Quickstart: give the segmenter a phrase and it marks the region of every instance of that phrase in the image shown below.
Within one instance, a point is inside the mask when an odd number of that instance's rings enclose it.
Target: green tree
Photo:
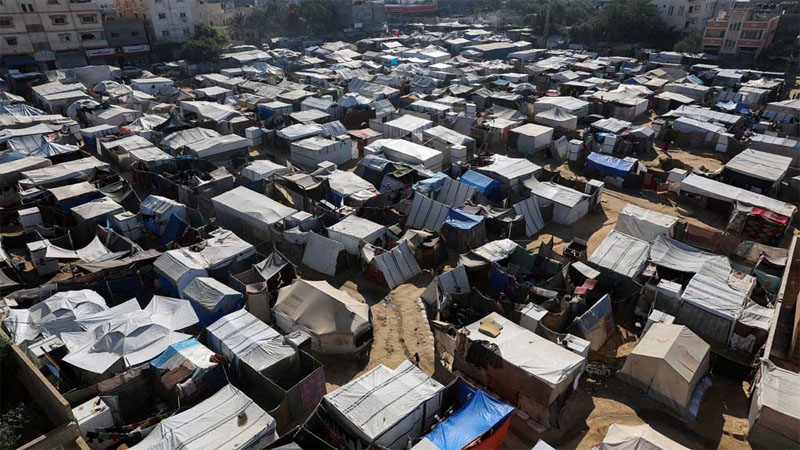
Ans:
[[[695,31],[684,38],[675,44],[674,50],[678,52],[699,53],[702,51],[702,35],[699,31]]]
[[[219,59],[225,46],[227,45],[228,39],[226,35],[210,25],[200,24],[195,27],[194,33],[191,40],[184,43],[182,50],[184,57],[189,61],[195,63],[216,63]]]
[[[335,16],[333,8],[329,0],[301,0],[299,7],[299,16],[305,23],[306,29],[310,32],[314,31],[323,32],[329,31],[336,25]]]
[[[250,30],[250,15],[240,12],[236,12],[232,17],[228,27],[230,37],[235,40],[244,40]]]
[[[648,0],[612,0],[596,14],[592,15],[584,22],[573,28],[571,35],[576,38],[587,42],[596,41],[603,41],[611,43],[642,43],[662,48],[671,48],[675,38],[675,32],[668,28],[662,19],[656,6]]]

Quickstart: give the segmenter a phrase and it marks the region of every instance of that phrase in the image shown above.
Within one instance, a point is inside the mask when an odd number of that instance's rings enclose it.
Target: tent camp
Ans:
[[[784,449],[797,448],[800,444],[800,436],[798,432],[800,428],[800,392],[797,388],[800,383],[800,374],[778,367],[768,360],[762,360],[760,370],[754,383],[755,388],[751,398],[750,412],[748,419],[749,425],[748,440],[762,448]]]
[[[240,186],[217,196],[211,199],[217,217],[225,227],[247,238],[253,239],[258,242],[270,239],[270,233],[272,225],[296,213],[297,211],[265,196],[242,186]]]
[[[626,425],[612,424],[602,442],[597,448],[598,450],[689,450],[688,448],[681,445],[656,431],[647,424],[637,425]]]
[[[409,440],[413,440],[435,423],[442,403],[445,387],[427,375],[409,361],[405,361],[393,370],[380,364],[364,374],[325,396],[322,401],[325,408],[336,422],[350,433],[363,441],[365,449],[370,446],[397,450],[408,449]]]
[[[557,129],[574,131],[577,127],[577,116],[567,112],[562,108],[557,106],[538,113],[534,116],[534,121],[538,124]]]
[[[209,325],[221,317],[242,307],[244,303],[241,293],[212,278],[206,277],[197,277],[188,284],[182,293],[182,298],[189,300],[199,319],[201,324],[205,326]]]
[[[3,320],[3,324],[10,333],[14,342],[19,344],[27,340],[35,340],[43,333],[54,334],[54,330],[63,331],[77,331],[81,329],[76,324],[78,320],[95,313],[107,310],[108,308],[104,299],[94,291],[86,289],[82,290],[59,292],[27,309],[9,309],[9,315]]]
[[[553,128],[545,126],[529,123],[510,130],[508,138],[508,143],[509,149],[515,150],[527,154],[531,154],[542,150],[548,146],[553,139]]]
[[[201,449],[216,450],[231,450],[257,448],[264,448],[277,439],[276,421],[252,400],[232,385],[229,384],[207,399],[189,409],[169,417],[158,423],[140,443],[131,447],[131,450],[197,450]]]
[[[490,164],[486,166],[476,168],[475,170],[500,182],[506,186],[514,186],[521,182],[530,178],[535,178],[542,172],[542,168],[525,158],[513,158],[498,154],[494,154],[489,158]]]
[[[383,276],[390,289],[393,289],[399,285],[406,282],[422,272],[421,268],[414,257],[413,253],[408,246],[407,240],[400,243],[389,251],[378,254],[374,257],[374,263]]]
[[[792,158],[774,154],[751,149],[745,149],[728,161],[723,170],[721,179],[724,183],[750,190],[756,190],[771,196],[777,195],[781,183],[789,170],[792,163]]]
[[[385,234],[385,227],[363,218],[354,215],[350,215],[328,228],[328,237],[344,244],[346,251],[352,255],[359,255],[361,241],[373,244]]]
[[[316,168],[318,164],[327,161],[334,163],[338,166],[344,164],[352,159],[352,153],[349,140],[336,140],[318,136],[314,136],[291,143],[291,162],[301,167],[309,169]]]
[[[692,398],[698,385],[709,370],[710,354],[710,346],[688,328],[681,325],[653,323],[633,350],[628,356],[622,369],[618,374],[621,379],[646,392],[648,396],[668,406],[682,417],[689,416],[692,405]],[[699,406],[699,401],[694,404],[695,411],[690,415],[695,415]]]
[[[479,442],[480,448],[500,448],[510,424],[510,417],[515,408],[493,398],[483,391],[474,392],[467,402],[452,415],[438,425],[424,437],[436,447],[441,450],[461,450],[471,447],[477,439],[482,438]],[[461,385],[460,389],[466,389],[466,386]]]
[[[572,225],[586,215],[589,211],[591,197],[568,187],[551,182],[539,182],[534,179],[529,179],[524,182],[525,187],[529,188],[531,197],[535,198],[542,216],[545,221],[550,220],[558,224],[565,225]]]
[[[287,334],[300,329],[312,335],[312,348],[320,353],[343,354],[360,352],[371,346],[372,338],[371,319],[368,305],[355,300],[345,292],[335,288],[325,281],[310,281],[298,279],[291,285],[280,289],[273,311],[278,328]]]
[[[672,238],[679,218],[634,205],[629,203],[622,210],[615,226],[615,230],[621,233],[649,242],[653,242],[658,236],[663,235]]]
[[[612,230],[590,256],[589,261],[597,266],[630,278],[636,278],[644,269],[646,265],[650,250],[650,245],[647,241],[613,230]]]
[[[312,231],[307,234],[307,240],[302,259],[302,263],[315,271],[331,276],[335,276],[339,269],[341,269],[340,258],[346,249],[345,244],[337,240],[326,237]]]
[[[280,175],[288,173],[288,168],[268,160],[255,160],[242,168],[241,175],[245,178],[251,181],[270,180],[273,175]]]

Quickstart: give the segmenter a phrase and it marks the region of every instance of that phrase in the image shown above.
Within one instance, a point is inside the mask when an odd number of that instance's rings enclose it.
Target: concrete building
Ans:
[[[362,31],[373,31],[381,28],[386,19],[386,6],[383,0],[335,0],[334,4],[338,22],[342,26],[345,31],[351,31],[355,32]]]
[[[764,3],[752,1],[734,1],[727,10],[720,11],[716,18],[707,22],[702,42],[704,52],[725,55],[749,56],[756,57],[772,42],[780,19],[780,12],[779,5],[775,3]]]
[[[0,8],[0,64],[7,69],[22,68],[45,70],[49,69],[77,67],[86,64],[88,58],[108,47],[108,43],[104,34],[101,11],[97,3],[87,1],[55,0],[1,0]]]
[[[114,18],[104,22],[105,33],[110,47],[115,49],[116,64],[120,66],[131,65],[140,65],[145,64],[149,61],[150,45],[149,34],[147,28],[147,23],[145,19],[118,19]]]
[[[114,9],[116,18],[131,19],[143,19],[147,20],[153,43],[158,44],[169,44],[186,42],[192,35],[195,26],[198,22],[199,13],[198,0],[114,0]]]
[[[721,6],[721,1],[715,0],[650,0],[659,10],[662,18],[667,25],[676,31],[688,34],[695,31],[702,31],[706,23],[709,19],[713,18]]]

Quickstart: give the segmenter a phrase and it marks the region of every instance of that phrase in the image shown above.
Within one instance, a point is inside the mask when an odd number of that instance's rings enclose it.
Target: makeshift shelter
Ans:
[[[530,190],[531,197],[535,198],[544,221],[552,220],[554,222],[563,225],[572,225],[583,217],[589,212],[591,196],[579,192],[573,189],[551,182],[539,182],[534,179],[525,180],[524,186]]]
[[[385,234],[385,227],[363,218],[353,215],[349,215],[327,229],[329,238],[340,242],[344,245],[347,252],[352,255],[359,255],[360,247],[362,242],[373,244]]]
[[[531,237],[540,231],[545,225],[545,221],[539,208],[537,199],[533,195],[527,199],[520,202],[514,205],[514,212],[522,216],[525,222],[526,230],[526,236]]]
[[[593,152],[587,157],[586,168],[591,169],[599,173],[601,177],[609,176],[618,178],[625,179],[632,173],[637,172],[637,163],[626,159],[622,159],[611,156]]]
[[[560,107],[556,106],[556,107],[545,110],[541,112],[537,112],[534,117],[534,122],[538,124],[556,129],[572,131],[577,130],[577,116],[570,114]]]
[[[699,401],[694,402],[694,411],[690,411],[693,406],[692,400],[696,390],[709,370],[711,347],[687,327],[680,325],[653,323],[627,358],[622,369],[618,374],[621,379],[646,392],[648,396],[666,405],[683,417],[696,415]]]
[[[490,157],[490,165],[475,168],[476,171],[499,181],[505,186],[512,187],[528,179],[538,177],[542,170],[542,168],[525,158],[513,158],[498,154],[495,154]]]
[[[750,138],[748,145],[749,148],[763,152],[787,157],[792,159],[791,165],[795,167],[800,166],[800,142],[794,139],[784,138],[774,136],[759,134],[753,134]]]
[[[584,117],[589,115],[589,107],[590,103],[573,97],[561,96],[551,97],[547,95],[536,100],[534,104],[534,111],[537,113],[558,107],[568,113],[577,117]]]
[[[758,191],[769,196],[777,196],[780,186],[792,163],[792,158],[751,149],[745,149],[727,162],[722,172],[721,181],[727,184],[740,187],[747,190]]]
[[[526,154],[531,154],[542,150],[548,146],[553,139],[553,128],[545,126],[530,123],[511,129],[509,132],[508,144],[509,148]]]
[[[338,166],[344,164],[352,159],[352,150],[349,140],[338,140],[330,139],[319,136],[314,136],[298,141],[292,142],[290,146],[291,150],[291,162],[301,167],[308,169],[315,169],[320,163],[327,162],[331,162]]]
[[[455,207],[462,207],[466,201],[472,200],[478,188],[473,185],[459,181],[454,180],[450,177],[444,176],[442,186],[436,194],[435,199],[440,202]],[[499,188],[499,183],[475,172],[471,173],[489,181],[491,183],[496,183]]]
[[[427,375],[409,361],[404,361],[394,371],[381,364],[324,397],[322,403],[326,410],[337,424],[362,441],[364,447],[380,447],[395,450],[407,449],[409,440],[413,440],[435,423],[442,404],[445,387]]]
[[[241,176],[251,181],[270,180],[275,175],[282,175],[288,173],[288,168],[268,160],[255,160],[244,167],[241,171]]]
[[[439,450],[461,450],[477,445],[483,448],[499,448],[503,441],[510,425],[511,415],[514,411],[513,407],[497,400],[487,394],[483,390],[473,391],[470,399],[454,413],[438,425],[429,433],[423,437]],[[476,445],[475,441],[481,439]]]
[[[345,245],[340,241],[326,237],[310,231],[307,236],[307,240],[302,259],[302,263],[308,267],[316,271],[329,276],[335,276],[344,265],[339,261],[344,255],[342,254],[346,249]]]
[[[374,148],[383,153],[385,157],[393,161],[407,164],[413,166],[420,165],[426,169],[436,172],[442,170],[443,158],[442,152],[416,143],[400,139],[382,139],[374,142],[367,148]]]
[[[252,400],[232,385],[228,384],[212,396],[189,409],[169,417],[159,422],[139,444],[132,446],[131,450],[144,450],[161,449],[165,450],[194,449],[232,450],[251,448],[263,448],[277,440],[276,421]]]
[[[35,186],[46,188],[64,185],[72,182],[89,180],[97,171],[109,169],[109,165],[93,157],[87,157],[81,159],[73,160],[50,166],[27,171],[21,173],[20,186],[25,189],[28,189]]]
[[[461,183],[473,186],[485,197],[490,200],[498,200],[500,193],[501,183],[498,181],[490,177],[469,169],[458,178]],[[453,205],[457,207],[461,205]]]
[[[678,221],[677,217],[672,216],[647,209],[628,203],[622,210],[615,225],[615,231],[652,243],[658,236],[663,235],[669,237],[673,237]]]
[[[164,233],[172,220],[172,216],[176,216],[180,220],[185,223],[190,223],[189,214],[188,210],[185,205],[168,198],[155,195],[149,195],[140,205],[140,213],[141,219],[145,227],[154,234],[159,236]]]
[[[187,153],[201,159],[207,159],[221,161],[229,160],[235,157],[245,157],[249,155],[249,148],[247,139],[243,137],[233,134],[208,137],[202,140],[185,144],[184,147]]]
[[[375,254],[373,260],[378,270],[382,273],[384,278],[390,289],[393,289],[399,285],[408,281],[422,272],[422,270],[415,258],[406,241],[401,241],[397,246],[386,252]]]
[[[228,229],[248,239],[253,239],[255,243],[271,239],[273,226],[278,222],[296,213],[297,211],[265,196],[242,186],[240,186],[217,196],[211,199],[218,220]]]
[[[626,425],[612,424],[602,442],[597,448],[598,450],[689,450],[688,448],[681,445],[656,431],[647,424],[637,425]]]
[[[455,249],[460,253],[466,252],[483,244],[486,242],[486,229],[484,217],[480,215],[469,214],[459,209],[451,209],[446,218],[442,230],[442,234],[448,246]]]
[[[797,447],[800,443],[800,437],[797,432],[800,427],[800,392],[797,388],[800,382],[800,374],[778,367],[769,360],[761,360],[760,369],[754,383],[748,420],[749,427],[748,440],[760,447],[777,449],[782,448],[788,449]]]
[[[636,279],[645,268],[650,250],[650,245],[648,242],[615,230],[612,230],[590,256],[589,261],[597,266],[619,274],[629,278]]]
[[[77,331],[82,329],[77,325],[77,321],[93,314],[107,310],[108,308],[104,299],[93,290],[84,290],[59,292],[36,304],[27,309],[9,309],[9,315],[3,321],[3,325],[10,334],[14,342],[18,344],[28,341],[34,341],[42,334],[50,335],[64,331]]]
[[[96,222],[101,225],[105,225],[110,217],[125,211],[123,207],[110,198],[106,197],[101,198],[76,206],[70,209],[71,213],[80,220]]]
[[[209,325],[223,316],[243,307],[244,305],[242,294],[222,283],[212,278],[204,277],[196,277],[183,290],[181,294],[182,298],[189,300],[198,317],[201,324],[205,326]]]
[[[406,218],[406,228],[421,229],[439,232],[445,221],[450,208],[449,206],[429,198],[417,192],[414,196],[410,210]]]
[[[287,334],[301,329],[311,335],[312,349],[321,353],[336,354],[348,354],[360,352],[368,348],[372,342],[372,330],[369,306],[354,299],[343,291],[335,288],[325,281],[312,281],[297,279],[291,285],[280,289],[273,311],[277,326]]]
[[[407,114],[390,121],[384,123],[381,131],[386,138],[402,138],[409,135],[418,134],[422,134],[423,130],[431,128],[434,126],[434,122],[413,115]]]

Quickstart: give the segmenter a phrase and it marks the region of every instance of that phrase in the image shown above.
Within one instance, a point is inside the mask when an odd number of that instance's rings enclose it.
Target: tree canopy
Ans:
[[[183,44],[182,53],[187,60],[194,63],[213,63],[219,60],[221,54],[228,41],[227,36],[222,32],[211,26],[203,24],[198,24],[195,28],[192,38]]]

